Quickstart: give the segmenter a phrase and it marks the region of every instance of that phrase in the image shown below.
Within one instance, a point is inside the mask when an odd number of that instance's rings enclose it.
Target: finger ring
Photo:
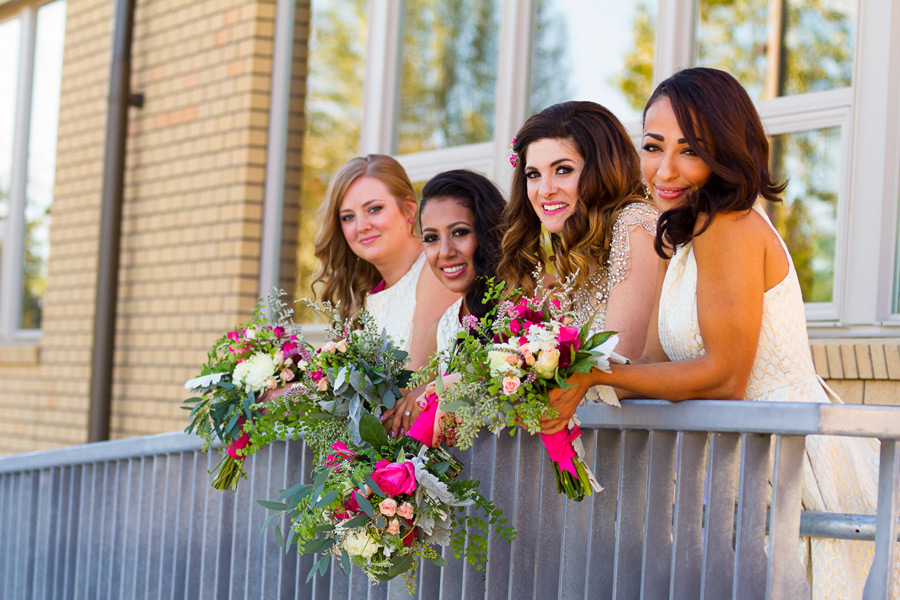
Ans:
[[[411,411],[407,411],[409,410],[405,411],[404,410],[404,415],[407,416],[411,416]]]

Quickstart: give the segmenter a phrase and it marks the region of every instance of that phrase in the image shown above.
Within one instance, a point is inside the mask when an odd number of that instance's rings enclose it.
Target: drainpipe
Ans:
[[[109,90],[108,120],[105,153],[97,285],[92,356],[88,442],[109,440],[118,278],[120,247],[121,217],[124,192],[124,178],[128,109],[130,104],[140,102],[130,96],[131,47],[133,31],[135,0],[117,0]]]

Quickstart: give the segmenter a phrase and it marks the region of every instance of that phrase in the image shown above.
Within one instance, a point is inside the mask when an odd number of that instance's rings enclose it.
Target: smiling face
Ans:
[[[386,185],[379,179],[371,177],[361,177],[348,187],[339,209],[339,218],[344,236],[354,254],[360,258],[376,265],[395,256],[411,238],[411,226],[410,219],[415,211],[415,203],[410,200],[398,200],[392,196]]]
[[[474,264],[474,256],[479,244],[474,228],[475,214],[455,198],[430,199],[424,206],[421,213],[422,237],[427,261],[437,278],[451,291],[464,295],[473,285],[477,276]]]
[[[684,136],[668,98],[662,96],[648,108],[645,115],[641,154],[641,167],[643,176],[653,198],[660,210],[666,211],[682,203],[689,192],[703,186],[710,177],[711,169],[689,146]]]
[[[526,152],[527,161],[524,170],[527,183],[527,194],[535,213],[550,233],[559,233],[563,231],[565,222],[575,211],[578,201],[578,183],[585,164],[583,158],[569,139],[554,139],[546,138],[535,141],[528,145]]]

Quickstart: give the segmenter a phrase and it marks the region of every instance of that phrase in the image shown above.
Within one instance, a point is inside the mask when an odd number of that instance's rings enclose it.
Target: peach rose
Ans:
[[[409,520],[413,518],[414,514],[414,509],[412,505],[408,502],[403,502],[397,509],[397,515],[402,518]]]
[[[503,393],[507,395],[511,395],[515,393],[521,385],[521,380],[517,377],[508,375],[502,379],[502,389]]]
[[[389,522],[387,529],[387,533],[392,535],[396,535],[399,533],[400,525],[398,519],[394,518]]]
[[[384,515],[388,517],[393,517],[397,513],[398,507],[396,500],[392,498],[385,498],[379,505],[380,512]]]

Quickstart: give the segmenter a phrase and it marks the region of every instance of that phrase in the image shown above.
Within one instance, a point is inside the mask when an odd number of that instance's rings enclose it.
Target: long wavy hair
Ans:
[[[660,98],[668,98],[680,128],[689,146],[711,168],[711,175],[705,184],[688,195],[684,202],[661,214],[654,244],[657,254],[668,259],[672,248],[686,243],[707,229],[718,211],[749,211],[760,196],[770,201],[781,201],[780,196],[788,182],[776,183],[769,172],[769,144],[758,114],[748,94],[736,79],[727,72],[711,68],[697,67],[682,70],[660,83],[648,101],[643,114]],[[700,214],[706,216],[703,225],[695,231]]]
[[[344,236],[339,215],[341,205],[348,190],[353,183],[363,177],[373,177],[383,182],[400,207],[406,202],[415,203],[415,192],[407,174],[399,162],[387,155],[372,154],[351,159],[336,172],[329,184],[326,201],[321,204],[316,215],[321,225],[315,241],[314,254],[320,265],[312,279],[313,293],[317,299],[340,303],[340,312],[343,318],[355,318],[364,306],[366,295],[383,279],[375,266],[354,254]]]
[[[551,236],[556,269],[560,280],[576,273],[575,286],[586,285],[596,264],[605,265],[609,257],[613,225],[620,212],[628,205],[642,200],[643,188],[638,154],[623,125],[608,109],[596,103],[587,101],[570,101],[551,106],[528,118],[516,135],[513,149],[518,155],[513,179],[510,199],[505,212],[506,232],[502,241],[502,257],[497,269],[499,276],[506,281],[510,290],[521,288],[524,294],[531,295],[535,288],[533,273],[539,263],[546,264],[548,260],[540,246],[541,223],[528,198],[525,171],[528,149],[531,144],[542,139],[569,140],[585,162],[578,184],[578,200],[574,212],[566,221],[562,232]]]
[[[502,235],[502,217],[506,203],[501,193],[494,183],[482,175],[468,170],[452,170],[435,175],[423,188],[419,211],[419,226],[421,231],[421,215],[427,203],[434,200],[450,199],[458,202],[474,214],[474,231],[478,244],[473,260],[476,277],[474,284],[465,294],[464,300],[468,312],[480,319],[488,313],[491,306],[483,302],[488,286],[488,280],[496,276],[496,268],[501,254],[500,247]]]

